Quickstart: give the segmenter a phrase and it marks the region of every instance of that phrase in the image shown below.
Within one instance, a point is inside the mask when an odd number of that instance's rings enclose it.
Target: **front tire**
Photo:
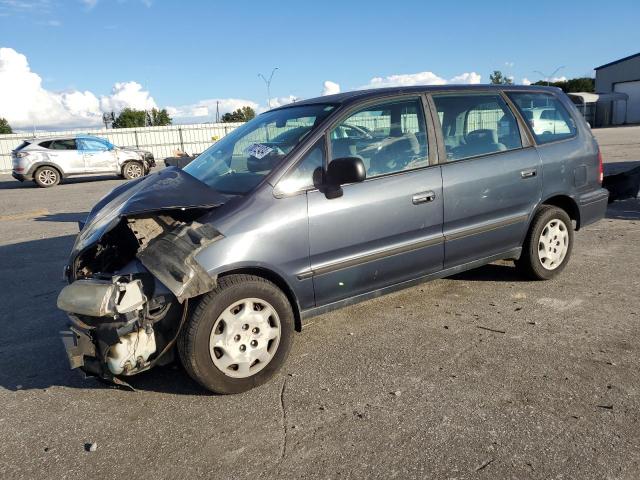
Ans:
[[[573,225],[569,216],[564,210],[554,206],[544,205],[535,215],[524,243],[521,258],[516,261],[516,266],[520,272],[529,278],[536,280],[548,280],[558,275],[565,267],[569,260],[572,251],[574,236]]]
[[[180,335],[178,349],[181,361],[189,375],[204,387],[216,393],[227,394],[244,392],[264,383],[274,376],[284,363],[290,351],[294,328],[294,315],[290,304],[284,293],[268,280],[256,276],[240,274],[219,278],[217,288],[201,298]]]
[[[34,173],[34,181],[39,187],[43,188],[47,188],[55,186],[59,184],[60,180],[60,172],[56,168],[48,166],[44,166],[37,169]]]
[[[122,176],[127,180],[139,178],[145,175],[145,171],[144,167],[141,162],[135,161],[130,161],[124,164],[122,172]]]

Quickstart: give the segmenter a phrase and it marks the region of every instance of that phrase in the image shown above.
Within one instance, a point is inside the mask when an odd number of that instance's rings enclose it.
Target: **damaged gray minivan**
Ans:
[[[586,122],[559,88],[496,86],[440,86],[379,89],[346,93],[298,102],[262,114],[221,139],[181,171],[173,168],[121,185],[97,203],[82,226],[65,271],[69,284],[59,293],[58,306],[69,314],[70,328],[63,336],[71,366],[102,379],[123,384],[122,378],[180,358],[187,372],[204,387],[218,393],[238,393],[263,383],[277,372],[289,353],[293,334],[308,317],[434,278],[442,277],[502,259],[512,259],[523,274],[532,279],[551,279],[565,268],[573,247],[574,231],[604,217],[608,192],[602,188],[602,163],[597,144]],[[555,120],[542,130],[531,124],[529,112],[542,109]]]

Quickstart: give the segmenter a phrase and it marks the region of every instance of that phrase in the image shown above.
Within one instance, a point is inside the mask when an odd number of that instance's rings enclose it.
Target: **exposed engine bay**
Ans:
[[[58,296],[58,307],[67,312],[71,321],[70,331],[62,334],[72,368],[80,368],[87,374],[122,384],[115,376],[134,374],[173,360],[173,346],[187,313],[188,299],[215,288],[216,278],[209,275],[193,258],[202,249],[222,237],[211,225],[195,221],[211,208],[178,208],[152,213],[118,217],[112,227],[102,234],[98,242],[72,256],[66,273],[69,283]]]

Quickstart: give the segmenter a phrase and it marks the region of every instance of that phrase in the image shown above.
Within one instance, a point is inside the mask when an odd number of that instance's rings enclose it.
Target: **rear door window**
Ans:
[[[537,93],[511,92],[507,94],[517,106],[527,120],[537,143],[542,144],[573,137],[576,135],[576,125],[574,120],[566,109],[562,104],[554,95],[546,93]]]
[[[513,113],[499,94],[443,94],[433,96],[440,121],[447,155],[447,161],[454,161],[523,147],[517,122]]]
[[[56,150],[77,150],[76,139],[64,139],[62,140],[56,140],[52,142],[49,148]]]

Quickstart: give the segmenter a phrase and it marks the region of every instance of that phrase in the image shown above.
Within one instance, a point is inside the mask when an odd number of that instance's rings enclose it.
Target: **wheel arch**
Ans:
[[[131,163],[132,162],[136,162],[140,164],[143,168],[144,170],[145,166],[144,161],[140,159],[136,158],[126,158],[128,159],[123,160],[121,165],[120,166],[120,170],[121,174],[124,174],[124,170],[127,164]]]
[[[243,274],[254,275],[265,279],[275,284],[285,295],[289,301],[292,307],[294,315],[295,329],[299,333],[302,329],[302,323],[300,311],[301,310],[296,296],[293,290],[282,276],[275,272],[266,268],[260,267],[241,267],[243,268],[232,269],[218,274],[218,278],[235,274]]]
[[[27,174],[33,177],[38,169],[42,167],[49,167],[55,169],[59,175],[61,180],[66,177],[64,170],[58,165],[51,162],[41,161],[33,164],[30,168]]]
[[[575,231],[579,230],[581,225],[580,222],[580,211],[578,205],[574,199],[568,195],[555,195],[541,201],[538,208],[544,205],[550,205],[555,206],[565,211],[569,215],[570,219],[576,222]]]

